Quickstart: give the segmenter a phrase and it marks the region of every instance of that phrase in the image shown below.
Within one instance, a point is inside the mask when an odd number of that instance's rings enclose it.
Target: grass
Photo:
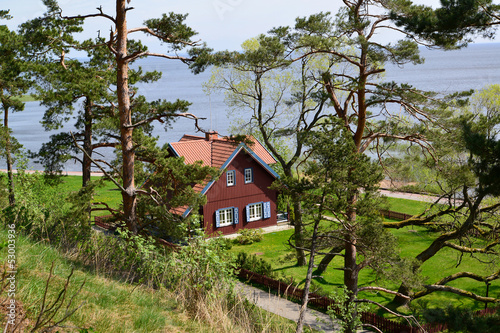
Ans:
[[[122,197],[120,191],[116,187],[111,181],[104,181],[104,185],[96,190],[96,194],[94,198],[94,202],[105,202],[112,208],[118,209],[122,201]],[[81,188],[82,184],[82,176],[64,176],[62,180],[62,184],[58,185],[61,189],[61,193],[68,194],[77,191]],[[108,211],[97,211],[93,212],[94,217],[95,216],[109,215]],[[97,180],[102,177],[96,176],[92,176],[90,180]]]
[[[112,208],[118,209],[121,205],[122,199],[121,193],[111,181],[104,181],[103,186],[97,188],[96,193],[94,197],[94,202],[105,202]],[[81,188],[82,184],[82,176],[72,176],[67,175],[62,177],[62,182],[57,185],[57,189],[61,196],[61,197],[65,197],[71,193],[76,192]],[[108,211],[94,211],[91,215],[96,216],[109,215]],[[102,177],[98,176],[92,176],[90,180],[98,180]]]
[[[54,263],[54,278],[48,293],[48,300],[53,301],[63,286],[69,273],[73,267],[74,271],[69,288],[68,299],[73,296],[84,281],[86,281],[80,293],[75,296],[71,308],[82,306],[79,310],[64,323],[64,328],[59,332],[75,332],[85,328],[90,332],[108,332],[113,333],[138,332],[195,332],[208,333],[216,331],[227,332],[243,332],[245,329],[237,329],[233,323],[224,326],[216,321],[224,316],[216,314],[215,326],[189,317],[187,313],[176,301],[177,296],[164,288],[152,289],[139,285],[132,285],[95,274],[85,267],[80,265],[69,256],[64,256],[55,248],[40,242],[34,242],[17,233],[16,242],[17,270],[16,279],[17,287],[15,299],[22,304],[32,325],[38,313],[52,263]],[[269,327],[264,332],[294,332],[294,323],[290,321],[256,308],[257,318]],[[0,243],[4,243],[0,248],[0,264],[7,261],[7,249],[4,242],[7,238],[7,232],[0,226]],[[0,325],[5,324],[5,314],[0,312]],[[0,300],[7,297],[5,292],[0,294]],[[64,305],[57,318],[66,310]]]
[[[412,200],[397,198],[386,198],[389,205],[389,210],[403,213],[415,215],[420,213],[424,211],[429,205],[429,203],[420,201]]]
[[[302,284],[306,275],[307,267],[295,267],[295,252],[287,245],[287,241],[293,233],[293,229],[284,231],[265,234],[262,242],[245,245],[233,245],[231,251],[235,254],[242,251],[252,254],[257,254],[272,264],[276,273],[285,276],[289,281],[292,277],[294,282]],[[460,259],[455,251],[445,247],[435,256],[422,265],[422,273],[426,278],[426,283],[434,283],[444,277],[457,272],[466,271],[484,275],[491,273],[494,269],[467,255]],[[390,231],[397,237],[400,246],[401,256],[413,258],[432,243],[436,235],[423,228],[412,226]],[[475,301],[449,293],[435,292],[413,303],[417,306],[421,305],[427,307],[443,307],[448,304],[478,310],[484,308],[484,303]],[[343,267],[342,257],[336,257],[321,278],[315,278],[314,283],[324,291],[328,293],[343,285],[343,272],[337,268]],[[427,207],[427,203],[409,200],[389,198],[390,209],[394,211],[416,214]],[[396,290],[400,285],[395,281],[378,281],[375,275],[370,270],[365,270],[360,273],[359,286],[380,285]],[[469,279],[460,279],[447,284],[463,289],[474,292],[480,295],[485,295],[486,287],[484,283]],[[359,296],[369,296],[370,299],[387,305],[393,299],[389,294],[373,293]],[[489,296],[500,297],[500,281],[495,280],[490,287]],[[323,256],[317,256],[314,262],[319,263]],[[486,259],[485,256],[475,256],[480,259]]]
[[[84,289],[76,297],[73,303],[74,308],[82,304],[82,308],[75,313],[65,325],[70,327],[91,328],[97,332],[150,332],[169,331],[192,332],[204,331],[200,326],[187,320],[176,304],[173,297],[163,290],[153,290],[126,284],[89,273],[81,269],[75,269],[70,288],[70,295],[76,292],[81,283],[85,281]],[[35,318],[49,273],[53,261],[55,277],[49,293],[49,298],[54,299],[55,295],[62,287],[73,265],[70,261],[64,258],[55,248],[39,243],[33,243],[21,235],[17,235],[16,243],[18,270],[16,277],[17,283],[16,299],[20,301],[31,319]],[[5,262],[7,252],[5,248],[0,251],[0,261]],[[6,239],[6,230],[0,230],[1,239]]]

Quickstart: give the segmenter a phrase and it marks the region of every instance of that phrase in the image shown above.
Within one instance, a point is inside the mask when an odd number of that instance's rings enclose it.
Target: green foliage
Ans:
[[[194,184],[200,184],[215,178],[219,174],[217,169],[201,165],[201,162],[186,165],[183,158],[170,157],[166,149],[160,149],[155,146],[155,141],[149,142],[145,139],[137,149],[138,158],[151,162],[146,164],[142,168],[137,165],[136,172],[138,181],[143,182],[142,187],[153,192],[152,197],[145,196],[139,197],[137,210],[139,215],[141,228],[159,236],[170,237],[176,240],[182,240],[190,231],[202,227],[199,217],[195,213],[184,219],[172,212],[177,207],[190,207],[193,213],[197,212],[198,208],[206,202],[206,198],[193,189]]]
[[[237,254],[236,263],[235,262],[236,267],[248,270],[252,272],[266,276],[272,278],[276,276],[276,274],[273,270],[272,265],[262,258],[254,254],[248,256],[248,253],[242,251]]]
[[[446,323],[449,332],[489,333],[496,333],[500,324],[500,314],[497,310],[495,313],[483,316],[478,316],[473,310],[455,307],[449,305],[444,307],[424,309],[421,314],[422,319],[429,323]]]
[[[95,272],[110,277],[117,277],[131,283],[137,283],[147,285],[153,287],[158,287],[165,284],[168,264],[168,251],[157,244],[153,238],[139,235],[134,235],[125,229],[119,228],[114,236],[108,235],[101,233],[93,233],[89,239],[79,244],[78,259],[84,263],[91,266]]]
[[[189,244],[172,253],[167,268],[169,272],[166,283],[166,285],[184,295],[182,301],[190,311],[195,311],[198,301],[205,299],[213,299],[220,295],[232,295],[234,280],[234,260],[229,252],[225,248],[225,244],[217,238],[207,241],[200,236],[189,239]]]
[[[470,112],[461,117],[461,126],[465,149],[469,152],[469,165],[477,178],[478,186],[477,191],[484,194],[496,196],[500,196],[500,140],[497,139],[500,132],[500,85],[492,85],[473,95],[473,100],[470,106]]]
[[[144,23],[147,27],[153,31],[155,35],[163,41],[168,42],[168,45],[174,50],[180,50],[184,48],[186,44],[196,33],[192,28],[184,24],[187,14],[176,14],[171,12],[168,14],[163,14],[161,19],[147,19]]]
[[[263,234],[262,229],[243,229],[238,231],[239,236],[235,239],[235,242],[238,243],[242,245],[251,244],[255,242],[261,242],[263,238]]]
[[[340,323],[341,327],[341,332],[354,332],[357,330],[362,328],[361,317],[361,313],[368,310],[368,306],[361,304],[355,304],[356,297],[353,298],[350,291],[345,287],[339,289],[335,292],[330,294],[330,298],[334,299],[336,304],[343,304],[346,306],[333,306],[328,309],[327,314],[336,322]]]
[[[38,174],[28,174],[19,169],[16,178],[16,205],[5,208],[2,212],[2,219],[5,224],[15,223],[18,229],[36,240],[44,240],[52,244],[56,244],[63,247],[70,247],[89,238],[91,231],[89,217],[90,199],[96,186],[90,187],[61,200],[54,200],[54,198],[61,198],[59,188],[46,183],[42,175]]]
[[[491,0],[440,0],[441,7],[435,8],[422,5],[415,5],[410,1],[391,1],[391,11],[390,16],[397,26],[402,27],[407,31],[415,34],[426,41],[449,49],[466,46],[477,35],[481,35],[486,38],[493,38],[495,30],[494,27],[498,22],[498,12],[500,8],[499,4],[493,4]]]

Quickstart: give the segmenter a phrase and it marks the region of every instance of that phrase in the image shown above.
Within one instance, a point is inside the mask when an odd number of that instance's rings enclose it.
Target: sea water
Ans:
[[[422,49],[421,53],[425,60],[425,64],[399,66],[387,65],[383,80],[410,84],[419,89],[439,92],[444,94],[471,89],[479,90],[490,84],[500,84],[500,43],[487,43],[483,44],[471,44],[468,48],[452,51]],[[213,92],[209,95],[204,92],[203,85],[211,76],[210,69],[198,75],[192,74],[185,64],[177,61],[168,60],[161,58],[150,58],[136,62],[146,71],[156,70],[163,73],[162,78],[154,83],[138,85],[139,93],[146,96],[148,100],[166,99],[172,101],[183,99],[193,103],[188,111],[205,120],[200,120],[200,126],[206,130],[216,130],[222,135],[230,134],[229,129],[233,119],[232,114],[224,102],[224,94]],[[16,138],[27,150],[38,151],[43,143],[49,141],[50,136],[58,131],[45,132],[40,122],[45,109],[36,102],[27,102],[24,111],[15,113],[10,116],[10,125]],[[171,128],[167,129],[160,125],[155,127],[154,135],[158,136],[160,145],[170,142],[179,140],[183,134],[197,134],[193,121],[181,118],[176,121]],[[81,171],[80,164],[66,163],[66,171]],[[41,170],[42,166],[31,162],[29,168]],[[67,125],[62,131],[74,130],[73,126]],[[5,160],[0,160],[0,168],[5,168]],[[105,153],[111,159],[111,150]]]

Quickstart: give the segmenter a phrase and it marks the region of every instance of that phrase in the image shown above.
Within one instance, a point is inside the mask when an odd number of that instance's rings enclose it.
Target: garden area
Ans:
[[[293,229],[261,234],[255,242],[246,241],[252,244],[241,244],[236,240],[230,250],[236,256],[243,251],[249,257],[255,256],[254,261],[265,260],[271,267],[271,277],[295,285],[299,288],[303,288],[308,266],[299,267],[295,265],[295,251],[288,245],[288,241],[293,235]],[[457,256],[456,250],[445,248],[440,251],[440,255],[432,258],[424,263],[421,268],[421,272],[425,279],[425,283],[434,283],[444,276],[449,276],[462,271],[484,274],[485,267],[481,259],[486,259],[486,255],[482,258],[481,254]],[[475,311],[484,309],[486,304],[450,293],[435,292],[412,302],[410,309],[398,308],[399,311],[406,313],[414,312],[418,313],[430,309],[443,309],[449,306],[469,309]],[[417,226],[409,226],[390,230],[397,239],[402,257],[413,258],[432,243],[437,234],[425,228]],[[320,276],[314,276],[311,292],[322,295],[327,295],[343,286],[342,257],[337,256],[332,261],[326,271]],[[487,288],[484,282],[479,282],[472,279],[462,279],[458,281],[453,281],[448,284],[481,295],[495,296],[500,294],[500,283],[496,280]],[[395,198],[388,198],[390,210],[412,214],[416,214],[423,211],[428,204],[424,202]],[[359,287],[371,285],[376,285],[396,291],[399,285],[396,281],[381,280],[370,270],[363,270],[359,276]],[[360,292],[360,298],[368,298],[390,307],[393,296],[385,293],[371,292]],[[384,311],[373,306],[372,310],[391,319],[391,316]],[[314,262],[319,263],[324,256],[318,254]]]

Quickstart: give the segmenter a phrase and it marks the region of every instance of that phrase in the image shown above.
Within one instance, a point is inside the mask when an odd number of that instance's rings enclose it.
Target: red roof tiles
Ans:
[[[184,135],[179,142],[170,143],[171,146],[179,156],[183,156],[187,165],[201,160],[205,166],[210,166],[219,168],[223,165],[236,149],[239,143],[226,139],[228,138],[219,137],[215,134],[209,134],[210,136],[208,140],[204,137],[189,135]],[[248,137],[253,143],[248,144],[249,148],[266,164],[273,164],[277,162],[268,151],[264,148],[260,142],[253,137]]]

